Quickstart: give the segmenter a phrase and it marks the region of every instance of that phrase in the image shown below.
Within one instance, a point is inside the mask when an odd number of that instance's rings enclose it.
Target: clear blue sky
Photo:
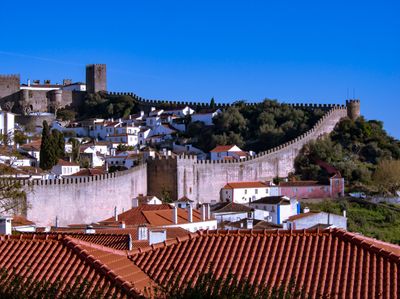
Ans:
[[[258,101],[266,97],[292,102],[344,103],[348,93],[361,99],[363,114],[369,119],[383,120],[387,131],[400,139],[400,128],[397,124],[400,117],[400,1],[171,1],[73,1],[2,1],[0,15],[1,34],[0,49],[0,73],[20,73],[22,79],[49,79],[60,82],[64,77],[83,82],[85,77],[84,66],[89,63],[106,63],[108,68],[108,89],[112,91],[132,91],[144,97],[177,100],[208,100],[212,97],[223,102],[241,99]]]

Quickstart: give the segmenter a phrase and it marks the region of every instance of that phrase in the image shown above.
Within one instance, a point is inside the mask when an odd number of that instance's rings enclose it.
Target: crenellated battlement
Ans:
[[[167,106],[171,108],[189,106],[195,108],[212,108],[208,102],[186,101],[172,101],[168,100],[148,99],[143,98],[139,96],[132,92],[108,92],[109,95],[114,96],[129,96],[131,97],[140,104],[146,106],[150,105],[159,106]],[[308,109],[322,109],[326,110],[335,108],[340,107],[344,108],[346,105],[334,104],[328,104],[306,103],[282,103],[282,105],[286,105],[295,108]],[[215,103],[214,108],[225,108],[237,105],[234,103]],[[260,102],[249,102],[251,103],[244,102],[243,105],[248,106],[256,106],[260,104]]]

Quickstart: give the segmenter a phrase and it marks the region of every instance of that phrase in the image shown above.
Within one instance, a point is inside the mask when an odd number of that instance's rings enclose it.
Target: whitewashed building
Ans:
[[[57,164],[52,167],[51,172],[57,177],[61,177],[69,175],[76,173],[80,171],[80,167],[78,164],[71,162],[66,161],[61,159],[59,159]]]
[[[273,196],[278,195],[278,187],[272,184],[272,182],[264,182],[257,181],[253,182],[231,182],[226,184],[221,190],[220,196],[222,201],[226,202],[226,201],[244,204],[247,204],[263,197],[269,196]]]

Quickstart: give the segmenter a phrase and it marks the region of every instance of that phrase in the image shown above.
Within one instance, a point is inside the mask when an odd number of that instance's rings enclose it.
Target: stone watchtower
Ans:
[[[346,100],[347,115],[350,119],[355,120],[360,116],[360,100],[356,99],[349,99],[351,100]]]
[[[89,93],[95,93],[101,91],[107,91],[106,76],[106,65],[104,64],[91,64],[86,66],[86,91]]]

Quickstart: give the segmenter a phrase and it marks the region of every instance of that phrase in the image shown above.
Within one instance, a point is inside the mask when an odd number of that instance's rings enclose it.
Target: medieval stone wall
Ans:
[[[45,226],[54,225],[56,217],[58,218],[58,224],[62,226],[79,223],[90,223],[100,221],[113,216],[115,206],[119,213],[132,207],[132,199],[139,194],[147,194],[147,166],[144,164],[123,172],[114,173],[93,177],[61,179],[57,180],[27,181],[23,183],[27,193],[27,201],[30,206],[27,211],[27,218],[33,221],[39,226]]]
[[[162,173],[155,171],[155,168],[148,168],[148,177],[153,177],[149,184],[149,193],[159,195],[161,192],[160,187],[168,190],[178,198],[185,195],[198,203],[219,201],[220,195],[220,190],[227,182],[237,182],[267,180],[271,180],[275,177],[286,177],[289,173],[294,171],[294,161],[299,151],[306,143],[332,131],[340,119],[347,116],[347,109],[343,106],[335,106],[321,118],[311,130],[291,141],[282,145],[242,161],[223,160],[221,161],[199,160],[195,157],[181,156],[175,159],[155,159],[148,162],[155,165],[162,165],[163,169]],[[173,176],[176,167],[176,178],[172,179],[165,179],[165,176]],[[157,184],[150,184],[157,181]],[[173,184],[176,179],[176,185]]]

